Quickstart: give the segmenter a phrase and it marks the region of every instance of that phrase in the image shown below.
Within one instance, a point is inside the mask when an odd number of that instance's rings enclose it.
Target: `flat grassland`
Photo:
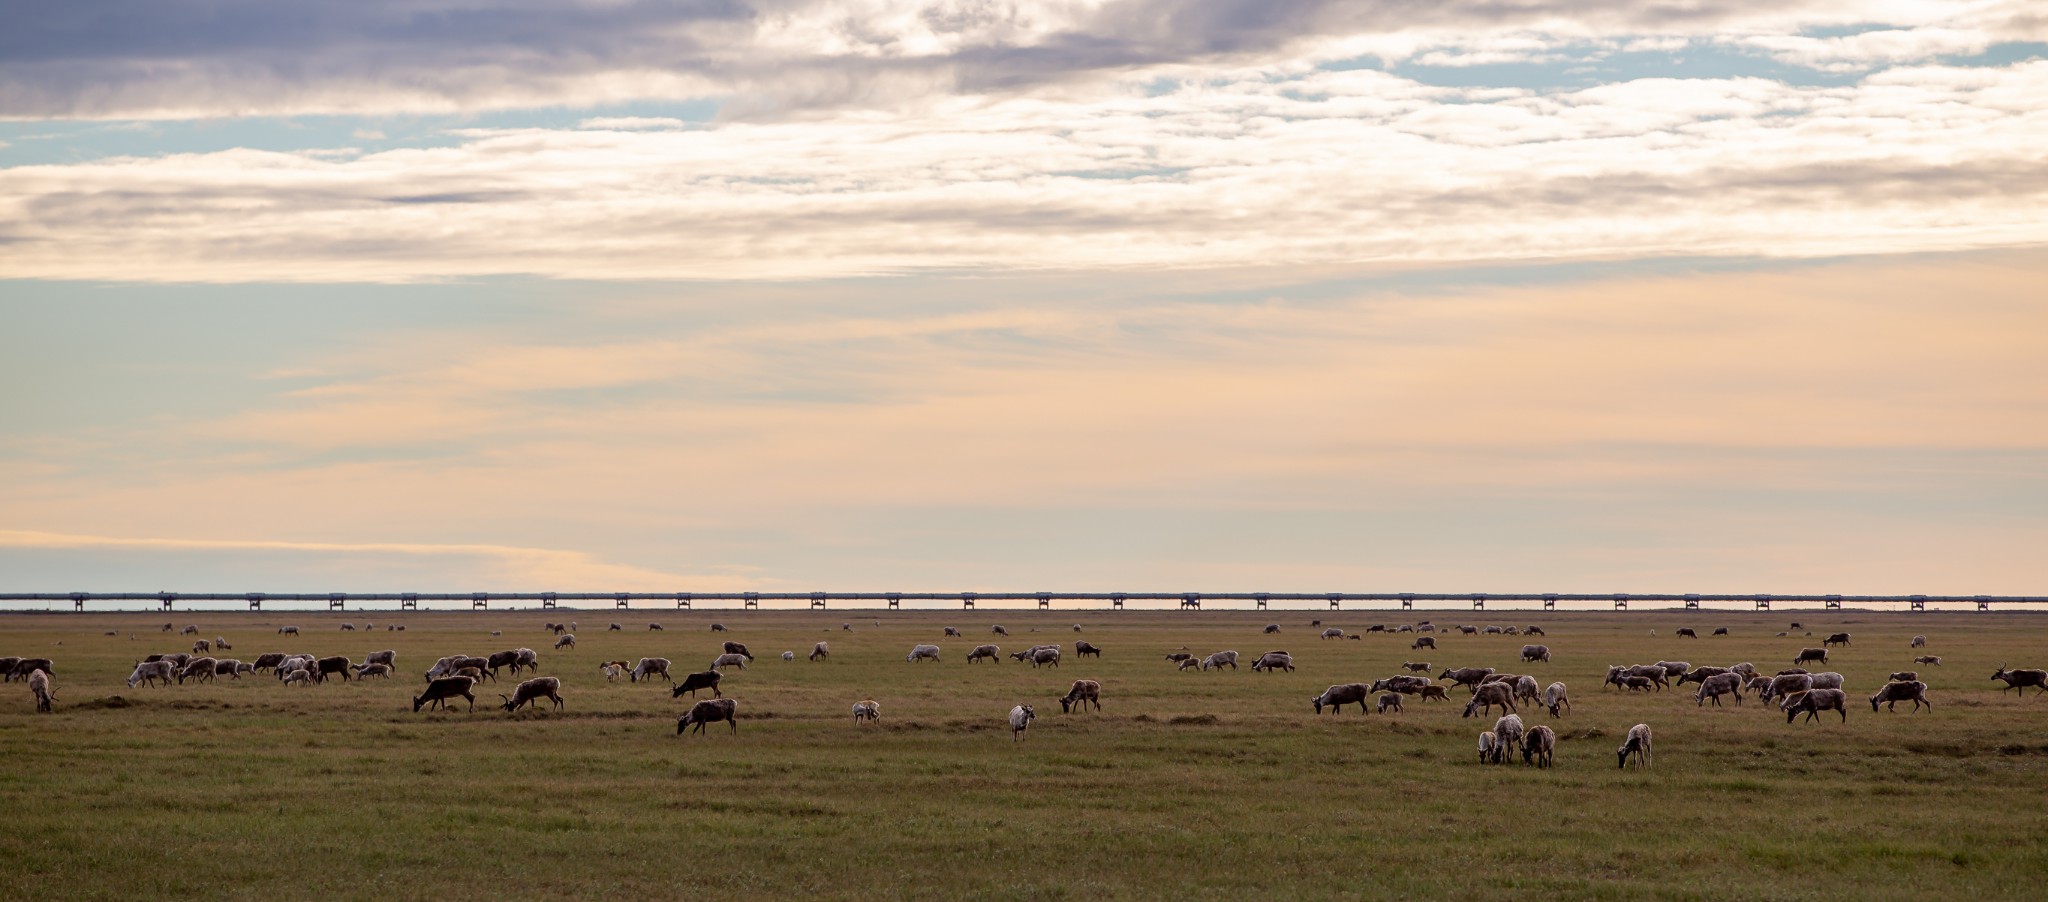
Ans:
[[[19,681],[0,694],[0,894],[8,898],[268,897],[393,898],[699,897],[713,894],[1018,898],[1483,897],[1546,891],[1564,898],[2039,898],[2048,849],[2048,697],[2000,692],[1994,668],[2048,666],[2048,618],[2030,614],[1365,612],[643,612],[23,614],[0,617],[0,653],[55,659],[58,710],[39,716]],[[1460,719],[1461,703],[1409,701],[1402,715],[1312,714],[1308,698],[1329,684],[1390,676],[1407,660],[1497,668],[1569,684],[1575,711],[1560,719],[1523,709],[1561,734],[1555,770],[1476,764],[1475,737],[1492,719]],[[1829,665],[1847,675],[1850,719],[1788,725],[1774,708],[1696,708],[1690,693],[1628,694],[1599,687],[1606,665],[1673,659],[1776,671],[1836,629],[1855,634]],[[124,687],[132,663],[147,653],[189,650],[190,638],[159,632],[166,621],[228,638],[244,661],[271,650],[349,655],[396,648],[398,678],[287,688],[268,675],[169,688]],[[540,650],[544,673],[563,679],[566,710],[412,712],[409,701],[435,657],[524,646]],[[679,738],[667,684],[605,683],[601,660],[672,657],[676,676],[707,666],[724,639],[746,642],[759,660],[724,679],[741,723]],[[1438,650],[1411,653],[1408,634],[1319,641],[1313,618],[1353,630],[1427,616],[1442,624],[1543,624],[1547,637],[1437,635]],[[1296,673],[1177,672],[1163,655],[1180,650],[1292,651]],[[1936,706],[1932,713],[1872,713],[1864,699],[1894,670],[1920,669]],[[1064,644],[1063,667],[964,662],[972,645],[994,641],[1010,652],[1040,642]],[[1618,771],[1614,748],[1637,721],[1656,729],[1655,769]],[[1062,715],[1056,698],[1079,677],[1103,682],[1103,712]],[[1025,742],[1012,743],[1004,717],[1020,701],[1040,713]],[[579,620],[579,646],[555,654],[544,620]],[[1914,668],[1911,635],[1925,633],[1946,666]],[[880,726],[854,726],[848,708],[862,697],[881,702]],[[905,663],[916,642],[942,645],[942,663]],[[1525,640],[1550,645],[1551,664],[1520,664]],[[1076,638],[1104,647],[1100,661],[1073,657]],[[816,640],[830,641],[830,661],[804,660]],[[378,624],[374,633],[339,631],[342,622]]]

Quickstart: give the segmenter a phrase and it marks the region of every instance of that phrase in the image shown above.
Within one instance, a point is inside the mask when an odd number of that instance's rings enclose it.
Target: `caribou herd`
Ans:
[[[1450,702],[1449,689],[1467,691],[1460,717],[1495,717],[1491,728],[1478,733],[1478,760],[1485,764],[1505,764],[1518,749],[1526,766],[1552,767],[1559,735],[1550,725],[1527,726],[1522,716],[1542,709],[1556,722],[1573,712],[1566,682],[1478,666],[1436,667],[1426,662],[1405,662],[1396,676],[1332,684],[1309,700],[1314,715],[1356,704],[1360,714],[1403,715],[1405,699]],[[1786,715],[1787,722],[1817,722],[1830,711],[1846,722],[1850,705],[1841,672],[1804,666],[1827,667],[1831,652],[1853,648],[1850,634],[1842,631],[1791,656],[1790,667],[1766,673],[1749,661],[1720,666],[1674,660],[1608,665],[1600,687],[1629,695],[1678,694],[1690,683],[1695,707],[1742,707],[1747,696]],[[153,654],[136,662],[125,683],[129,688],[182,686],[267,673],[286,687],[391,679],[398,666],[395,650],[369,651],[358,664],[346,656],[272,652],[244,661],[214,655],[233,647],[225,636],[194,641],[193,651]],[[423,672],[424,690],[411,698],[413,710],[445,709],[458,698],[473,712],[477,686],[508,675],[534,674],[499,694],[501,711],[565,709],[560,677],[537,675],[543,664],[536,650],[520,647],[479,655],[444,655]],[[694,703],[677,719],[677,736],[723,721],[737,734],[738,703],[720,690],[727,668],[745,671],[756,658],[743,642],[723,641],[705,669],[674,679],[667,657],[604,661],[596,667],[607,682],[668,682],[674,699],[689,693]],[[56,668],[50,658],[0,657],[0,678],[25,680],[39,713],[54,710]],[[1896,712],[1899,702],[1910,703],[1909,712],[1934,709],[1918,670],[1897,670],[1868,698],[1872,711]],[[965,664],[1001,663],[1005,657],[1036,669],[1059,667],[1064,656],[1059,643],[1038,644],[1004,655],[999,645],[982,642],[964,654]],[[1176,669],[1209,673],[1237,670],[1240,654],[1235,649],[1199,654],[1182,647],[1163,656]],[[1652,728],[1640,722],[1629,728],[1617,753],[1618,766],[1652,767]],[[2004,683],[2001,692],[2048,694],[2048,670],[2001,667],[1989,679]],[[1075,679],[1058,700],[1062,714],[1102,710],[1100,680]],[[1252,673],[1293,673],[1297,659],[1282,649],[1250,656]],[[1516,627],[1445,627],[1442,633],[1546,636],[1540,626]],[[1013,741],[1022,742],[1036,716],[1032,704],[1017,704],[1007,717]],[[1548,644],[1523,644],[1518,663],[1545,669],[1554,659]],[[575,652],[574,624],[547,623],[555,652]],[[940,645],[919,641],[904,656],[908,664],[944,662]],[[851,705],[854,724],[878,724],[880,702],[865,698]],[[1427,621],[1414,625],[1373,625],[1363,633],[1437,633],[1440,629]],[[1075,661],[1103,659],[1103,648],[1090,641],[1075,642]],[[1321,629],[1320,638],[1359,639],[1361,634],[1333,627]],[[830,659],[827,642],[818,641],[807,659],[813,663]],[[1940,656],[1921,654],[1910,658],[1915,666],[1940,667]],[[1435,648],[1434,636],[1417,634],[1411,648]],[[1928,637],[1915,635],[1908,649],[1925,649]],[[281,637],[300,637],[298,626],[278,628]],[[961,637],[959,628],[945,627],[943,639]],[[1268,637],[1282,631],[1278,623],[1262,629]],[[779,659],[793,663],[795,651],[784,651]],[[1695,630],[1681,629],[1679,636],[1698,639]],[[1009,637],[1001,625],[989,632]]]

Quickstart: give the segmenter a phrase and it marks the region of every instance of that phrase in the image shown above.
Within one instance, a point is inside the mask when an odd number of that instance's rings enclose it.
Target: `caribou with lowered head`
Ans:
[[[1462,668],[1449,668],[1440,673],[1438,680],[1450,680],[1454,685],[1469,686],[1476,686],[1486,681],[1488,677],[1496,673],[1495,668],[1466,667]]]
[[[1882,687],[1869,699],[1874,713],[1880,705],[1884,705],[1887,711],[1894,711],[1896,702],[1901,701],[1913,701],[1913,711],[1918,711],[1923,705],[1931,712],[1932,706],[1925,694],[1926,683],[1916,680],[1893,680]]]
[[[1477,713],[1490,713],[1491,707],[1498,705],[1508,712],[1514,712],[1516,708],[1514,702],[1512,687],[1506,683],[1487,683],[1476,687],[1473,695],[1463,713],[1463,717],[1470,717]]]

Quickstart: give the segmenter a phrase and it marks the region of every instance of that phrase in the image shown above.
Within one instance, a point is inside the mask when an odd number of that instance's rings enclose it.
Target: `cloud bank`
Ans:
[[[476,535],[515,549],[602,549],[602,563],[646,572],[592,570],[582,583],[607,590],[686,591],[698,585],[920,589],[1200,586],[1309,591],[1363,585],[1473,591],[2036,591],[2038,547],[2048,536],[2048,321],[2038,252],[1436,290],[1270,288],[1237,302],[1158,296],[1158,278],[1078,279],[1048,288],[1042,277],[890,280],[866,286],[680,286],[606,304],[578,296],[543,316],[304,339],[276,353],[306,368],[288,379],[243,353],[277,337],[233,328],[128,369],[42,332],[30,338],[67,371],[102,372],[124,394],[164,380],[167,360],[241,373],[253,384],[242,402],[182,391],[83,427],[61,424],[95,389],[60,383],[48,413],[18,415],[0,448],[0,527],[86,535],[152,535],[275,542],[408,547]],[[333,554],[361,565],[271,583],[343,591],[418,585],[494,588],[511,582],[431,577],[437,556]],[[40,549],[38,572],[99,573]],[[142,307],[136,328],[192,312]]]
[[[2035,244],[2048,239],[2048,221],[2035,214],[2048,190],[2048,122],[2037,110],[2048,89],[2048,60],[1994,68],[1896,67],[1841,87],[1794,86],[1761,79],[1644,79],[1557,93],[1432,87],[1382,72],[1285,66],[1216,71],[1168,86],[1122,82],[1082,96],[951,102],[918,114],[845,113],[787,123],[737,123],[684,131],[641,120],[586,122],[587,128],[467,129],[454,147],[343,155],[235,150],[0,170],[0,278],[193,281],[400,281],[499,273],[594,279],[793,279],[973,268],[1013,270],[1449,263],[1522,259],[1705,255],[1816,256],[1935,251]]]
[[[1841,256],[2022,246],[2048,239],[2041,217],[2048,59],[1963,59],[2048,35],[2048,19],[2011,0],[1971,3],[1714,0],[1676,5],[1572,0],[1425,3],[1306,0],[1053,0],[1049,2],[388,0],[281,8],[254,0],[81,2],[28,9],[0,40],[0,118],[201,118],[348,112],[363,121],[325,145],[108,157],[0,169],[0,278],[176,281],[412,281],[501,274],[590,279],[810,279],[930,271],[1430,264],[1662,256]],[[451,128],[420,147],[392,147],[379,118],[414,113],[546,107],[578,111],[552,124]],[[1739,71],[1683,78],[1631,72],[1629,58],[1715,56]],[[1559,84],[1434,83],[1428,72],[1543,66]],[[708,122],[677,114],[675,103],[703,101],[718,111]]]
[[[238,585],[252,574],[291,574],[294,583],[313,573],[331,579],[369,572],[386,581],[405,577],[483,586],[630,585],[705,585],[729,589],[751,584],[729,574],[681,574],[607,562],[589,553],[573,550],[461,544],[304,542],[257,539],[202,539],[88,535],[0,529],[0,558],[23,554],[14,566],[30,572],[48,566],[50,557],[95,560],[115,570],[149,559],[211,574],[219,585]],[[130,586],[124,591],[151,591],[141,586]],[[385,586],[404,586],[407,582],[385,582]]]
[[[1543,47],[1586,41],[1611,44],[1704,37],[1814,66],[1853,66],[2040,38],[2048,29],[2023,0],[1972,3],[1715,0],[1677,4],[1590,0],[1446,0],[1043,0],[1039,2],[839,0],[388,0],[280,5],[259,0],[79,0],[14,9],[0,46],[0,116],[22,118],[200,118],[221,116],[420,112],[601,104],[685,97],[733,99],[746,115],[894,103],[929,95],[999,95],[1073,84],[1149,67],[1241,65],[1261,58],[1330,59],[1368,55],[1379,59],[1528,57]]]

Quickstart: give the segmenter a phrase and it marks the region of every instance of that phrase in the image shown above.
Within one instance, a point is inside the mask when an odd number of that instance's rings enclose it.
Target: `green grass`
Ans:
[[[0,653],[51,656],[59,669],[57,713],[38,716],[20,683],[0,694],[0,891],[12,898],[271,897],[285,887],[336,898],[681,896],[720,893],[999,898],[1492,897],[1536,890],[1590,898],[2032,898],[2048,861],[2048,698],[1999,694],[1991,670],[2048,663],[2048,619],[2022,614],[1434,614],[1438,623],[1544,623],[1553,663],[1520,665],[1521,637],[1439,635],[1437,651],[1409,653],[1406,636],[1318,641],[1310,618],[1358,629],[1398,613],[911,612],[882,615],[737,612],[659,615],[668,631],[604,632],[610,611],[477,614],[16,615],[0,617]],[[1488,666],[1567,681],[1577,710],[1562,720],[1524,710],[1562,735],[1554,771],[1476,765],[1473,737],[1491,721],[1460,719],[1458,706],[1412,700],[1400,716],[1312,715],[1306,699],[1328,684],[1391,675],[1403,659]],[[1791,620],[1857,637],[1835,660],[1855,700],[1848,723],[1793,724],[1758,706],[1696,709],[1689,694],[1626,695],[1597,687],[1606,664],[1671,659],[1783,669],[1808,638],[1772,636]],[[267,676],[216,685],[128,689],[120,682],[140,655],[190,645],[156,629],[166,619],[228,637],[243,660],[274,649],[350,655],[396,647],[400,679],[288,689]],[[408,700],[434,657],[523,645],[541,650],[545,673],[563,678],[566,711],[412,713]],[[740,705],[740,732],[675,737],[676,702],[663,686],[606,685],[598,661],[671,656],[679,675],[708,663],[725,637],[747,642],[760,660],[724,684]],[[1005,649],[1085,638],[1106,648],[1105,658],[1048,669],[963,662],[994,621],[1012,629]],[[1947,666],[1921,668],[1937,711],[1873,715],[1862,701],[1892,669],[1911,669],[1907,637],[1925,632]],[[1162,656],[1185,645],[1192,651],[1290,649],[1295,674],[1177,672]],[[1618,772],[1613,749],[1636,721],[1656,728],[1656,770]],[[1103,714],[1061,715],[1055,698],[1080,676],[1104,682]],[[1016,702],[1035,703],[1041,716],[1024,743],[1012,743],[1003,717]],[[580,620],[578,650],[551,654],[542,621]],[[866,696],[882,703],[880,727],[855,728],[848,707]],[[944,646],[944,663],[905,664],[903,654],[919,640]],[[406,622],[407,632],[339,633],[340,621]],[[1730,626],[1733,637],[1676,640],[1677,625]],[[830,662],[802,660],[816,639],[832,642]],[[305,636],[279,641],[280,623],[303,625]],[[939,639],[944,625],[961,626],[967,639]]]

